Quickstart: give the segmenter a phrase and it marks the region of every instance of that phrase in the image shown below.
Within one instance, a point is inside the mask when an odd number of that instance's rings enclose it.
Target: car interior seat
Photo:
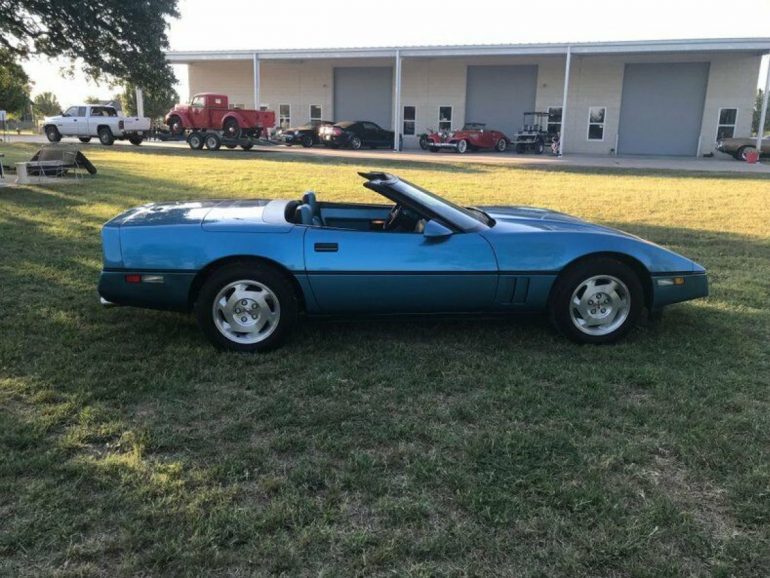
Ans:
[[[317,201],[315,193],[312,191],[307,191],[302,198],[302,203],[309,206],[311,208],[313,219],[317,218],[319,222],[318,224],[322,224],[322,220],[321,215],[320,206]]]
[[[323,226],[320,217],[314,215],[311,206],[307,204],[301,204],[296,209],[294,221],[295,223],[312,226]]]

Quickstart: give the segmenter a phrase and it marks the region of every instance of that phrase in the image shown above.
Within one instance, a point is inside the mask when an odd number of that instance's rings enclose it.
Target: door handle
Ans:
[[[315,252],[338,252],[338,243],[315,243],[314,248]]]

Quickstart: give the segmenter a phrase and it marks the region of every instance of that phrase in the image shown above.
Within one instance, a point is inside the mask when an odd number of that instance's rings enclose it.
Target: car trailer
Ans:
[[[248,151],[256,145],[266,145],[275,144],[267,139],[259,137],[249,136],[229,137],[224,135],[222,131],[200,130],[192,130],[185,139],[192,150],[201,150],[205,147],[208,150],[217,151],[223,146],[230,149],[234,149],[240,147],[244,150]]]

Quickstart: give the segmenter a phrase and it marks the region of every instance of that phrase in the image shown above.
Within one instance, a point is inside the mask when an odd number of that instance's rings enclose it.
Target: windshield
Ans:
[[[490,227],[494,225],[494,220],[481,210],[474,208],[469,209],[457,205],[427,190],[407,181],[399,179],[393,186],[398,192],[414,200],[419,204],[428,208],[436,214],[450,222],[460,226],[463,230],[477,230],[479,223]]]

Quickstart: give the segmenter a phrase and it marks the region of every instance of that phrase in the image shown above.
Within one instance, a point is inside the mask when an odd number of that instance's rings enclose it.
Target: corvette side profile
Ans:
[[[150,204],[128,210],[105,224],[102,231],[104,265],[98,288],[103,306],[121,305],[194,312],[204,334],[217,348],[239,351],[259,351],[274,348],[287,338],[300,315],[375,314],[505,314],[528,311],[545,311],[558,331],[578,343],[612,343],[627,334],[644,309],[656,315],[668,304],[708,296],[706,271],[697,263],[638,237],[555,211],[526,207],[462,207],[388,173],[361,173],[366,188],[384,197],[384,204],[320,202],[312,191],[295,200],[215,200]]]

